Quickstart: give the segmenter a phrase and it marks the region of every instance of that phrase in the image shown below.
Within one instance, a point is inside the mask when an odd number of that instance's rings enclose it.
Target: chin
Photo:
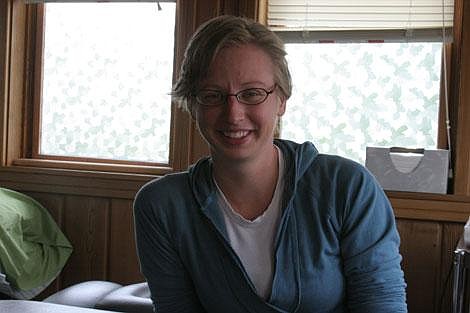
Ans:
[[[247,149],[235,148],[225,148],[219,149],[221,148],[213,149],[211,147],[211,156],[215,159],[219,159],[235,161],[242,161],[250,159],[250,156],[254,153],[250,153]]]

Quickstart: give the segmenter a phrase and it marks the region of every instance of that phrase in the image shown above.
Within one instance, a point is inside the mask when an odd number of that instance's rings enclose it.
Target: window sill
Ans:
[[[111,174],[115,173],[125,175],[148,175],[152,176],[159,175],[163,175],[173,171],[171,167],[138,165],[120,164],[106,163],[71,161],[67,161],[44,159],[23,159],[17,159],[13,161],[13,166],[30,167],[59,170],[86,172],[94,172],[104,174]]]
[[[386,193],[394,209],[395,215],[397,218],[435,221],[441,221],[465,223],[468,219],[470,215],[470,196],[465,196],[445,194],[437,194],[423,193],[407,192],[387,191]]]
[[[173,168],[167,167],[137,166],[94,163],[31,159],[16,159],[11,166],[4,166],[0,167],[0,186],[17,190],[65,194],[133,199],[136,193],[142,185],[149,181],[165,174],[173,172]]]

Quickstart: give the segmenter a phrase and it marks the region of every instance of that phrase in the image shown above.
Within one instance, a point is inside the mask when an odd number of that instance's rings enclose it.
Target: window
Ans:
[[[271,0],[269,4],[268,24],[285,40],[294,87],[293,93],[282,121],[281,137],[300,141],[309,140],[315,143],[321,152],[342,155],[364,163],[366,146],[399,146],[411,148],[436,148],[438,144],[438,130],[445,125],[438,125],[440,108],[445,108],[445,103],[441,103],[441,64],[444,42],[449,40],[449,28],[452,22],[453,5],[447,1],[444,8],[440,0],[426,7],[424,2],[396,1],[387,4],[382,1],[365,1],[359,6],[340,0],[326,2],[322,5],[311,1],[297,1],[297,5],[290,5],[285,1]]]
[[[287,44],[288,60],[294,81],[293,95],[287,107],[287,113],[283,119],[281,135],[286,138],[292,138],[298,141],[310,140],[316,144],[320,151],[347,156],[364,163],[366,146],[397,146],[431,148],[436,148],[439,106],[439,98],[442,43],[365,43],[313,44]]]
[[[256,8],[255,3],[249,2],[247,6],[230,5],[221,9],[218,2],[196,3],[172,0],[149,1],[131,0],[8,0],[0,2],[0,36],[0,68],[5,75],[0,75],[0,96],[6,100],[0,114],[0,138],[4,152],[0,152],[0,165],[15,173],[14,177],[21,180],[22,171],[31,171],[49,178],[44,180],[50,183],[52,175],[59,186],[64,186],[63,178],[69,176],[102,178],[114,186],[111,182],[117,177],[130,184],[125,186],[135,192],[135,186],[151,177],[185,169],[208,152],[207,146],[199,134],[189,115],[170,103],[171,85],[183,58],[185,47],[196,27],[211,17],[220,14],[255,16]],[[71,136],[63,136],[64,128],[71,126],[59,120],[66,117],[61,112],[63,99],[66,95],[72,102],[77,100],[77,95],[81,94],[80,103],[72,104],[73,109],[89,110],[88,103],[83,103],[83,93],[86,89],[78,90],[79,83],[88,83],[88,77],[81,77],[81,81],[64,82],[72,76],[63,73],[55,82],[62,85],[57,89],[49,89],[58,94],[57,99],[51,98],[46,86],[48,81],[54,83],[54,79],[48,79],[46,69],[48,56],[43,54],[47,46],[46,29],[51,22],[51,8],[72,5],[89,5],[97,8],[124,5],[135,8],[146,6],[148,8],[142,16],[165,14],[172,11],[173,19],[162,27],[141,30],[151,44],[158,43],[158,52],[165,50],[173,55],[169,71],[164,73],[164,78],[169,77],[166,88],[148,83],[154,89],[146,91],[152,96],[157,94],[158,99],[151,98],[150,108],[161,111],[151,112],[145,117],[133,119],[142,125],[136,127],[144,136],[138,153],[130,154],[137,148],[127,149],[124,141],[136,141],[134,137],[111,132],[108,142],[94,141],[88,132],[83,132],[79,140],[85,138],[88,146],[93,145],[99,149],[90,149],[84,154],[78,152]],[[90,120],[93,132],[99,132],[109,129],[109,115],[103,118],[104,123],[91,111],[89,118],[81,117],[87,124]],[[62,123],[50,133],[40,133],[51,125],[51,118],[47,118],[43,99],[52,99],[52,109],[59,111],[51,116]],[[138,106],[137,100],[144,98],[136,87],[129,93],[133,98],[132,105]],[[81,184],[85,193],[91,190],[89,182],[65,179],[66,183],[74,181],[73,185]],[[115,117],[112,107],[104,106],[99,101],[96,113],[107,111]],[[90,11],[80,17],[82,24],[94,23]],[[166,39],[171,37],[172,43],[168,44],[154,35],[161,30]],[[109,97],[101,97],[110,105],[116,102],[116,94]],[[119,149],[105,149],[97,151],[114,142],[120,144]],[[127,122],[140,111],[128,111]],[[74,113],[71,120],[72,125],[81,118]],[[13,177],[10,172],[2,172],[0,177]],[[164,97],[169,101],[162,106],[159,99]],[[130,18],[125,17],[120,23],[125,25]],[[155,66],[167,65],[162,59]],[[166,142],[153,150],[157,142]],[[57,47],[68,48],[60,41]],[[109,14],[103,14],[99,17],[109,19]],[[132,39],[142,37],[138,31]],[[151,73],[144,78],[155,79]],[[117,95],[123,94],[123,90],[116,90]],[[159,124],[159,129],[149,129]],[[59,50],[59,61],[63,58]],[[98,84],[105,85],[101,79]],[[146,155],[140,151],[151,152]],[[142,53],[134,49],[133,53]],[[73,43],[74,37],[68,39]],[[99,180],[96,184],[103,186]],[[119,41],[125,37],[120,35]],[[157,54],[151,53],[151,58]]]
[[[40,158],[47,158],[104,161],[108,160],[160,164],[169,164],[171,105],[170,92],[172,87],[175,19],[175,3],[115,3],[45,3],[43,48],[42,64],[41,95],[37,107],[39,115],[35,129],[39,134],[37,142],[33,142],[33,154]]]

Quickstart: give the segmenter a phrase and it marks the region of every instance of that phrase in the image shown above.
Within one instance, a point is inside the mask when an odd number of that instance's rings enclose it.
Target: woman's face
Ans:
[[[209,68],[207,78],[201,83],[201,89],[219,90],[225,93],[234,94],[249,88],[262,88],[268,91],[274,90],[263,103],[255,105],[240,104],[235,96],[229,96],[226,102],[220,105],[208,107],[200,104],[195,105],[193,114],[203,136],[209,145],[214,161],[232,161],[241,162],[248,161],[258,158],[264,158],[272,152],[274,131],[279,117],[285,112],[285,100],[280,95],[275,85],[273,66],[271,59],[263,50],[252,44],[226,47],[219,51]]]

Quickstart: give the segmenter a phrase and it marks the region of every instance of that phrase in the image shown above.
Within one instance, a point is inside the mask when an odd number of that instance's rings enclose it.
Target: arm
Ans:
[[[137,250],[140,262],[142,272],[148,282],[155,311],[159,313],[163,313],[167,312],[176,313],[204,312],[199,302],[189,275],[181,261],[170,234],[170,231],[162,220],[162,216],[156,216],[159,212],[154,206],[155,201],[150,201],[149,196],[143,192],[139,192],[134,203],[134,213]]]
[[[388,200],[383,192],[369,172],[364,169],[358,177],[354,177],[347,190],[348,195],[345,206],[346,210],[343,219],[343,224],[341,236],[341,251],[344,262],[344,269],[346,277],[348,305],[351,312],[372,313],[376,312],[387,313],[396,313],[407,312],[404,277],[400,266],[401,258],[399,251],[399,238],[392,209]]]

